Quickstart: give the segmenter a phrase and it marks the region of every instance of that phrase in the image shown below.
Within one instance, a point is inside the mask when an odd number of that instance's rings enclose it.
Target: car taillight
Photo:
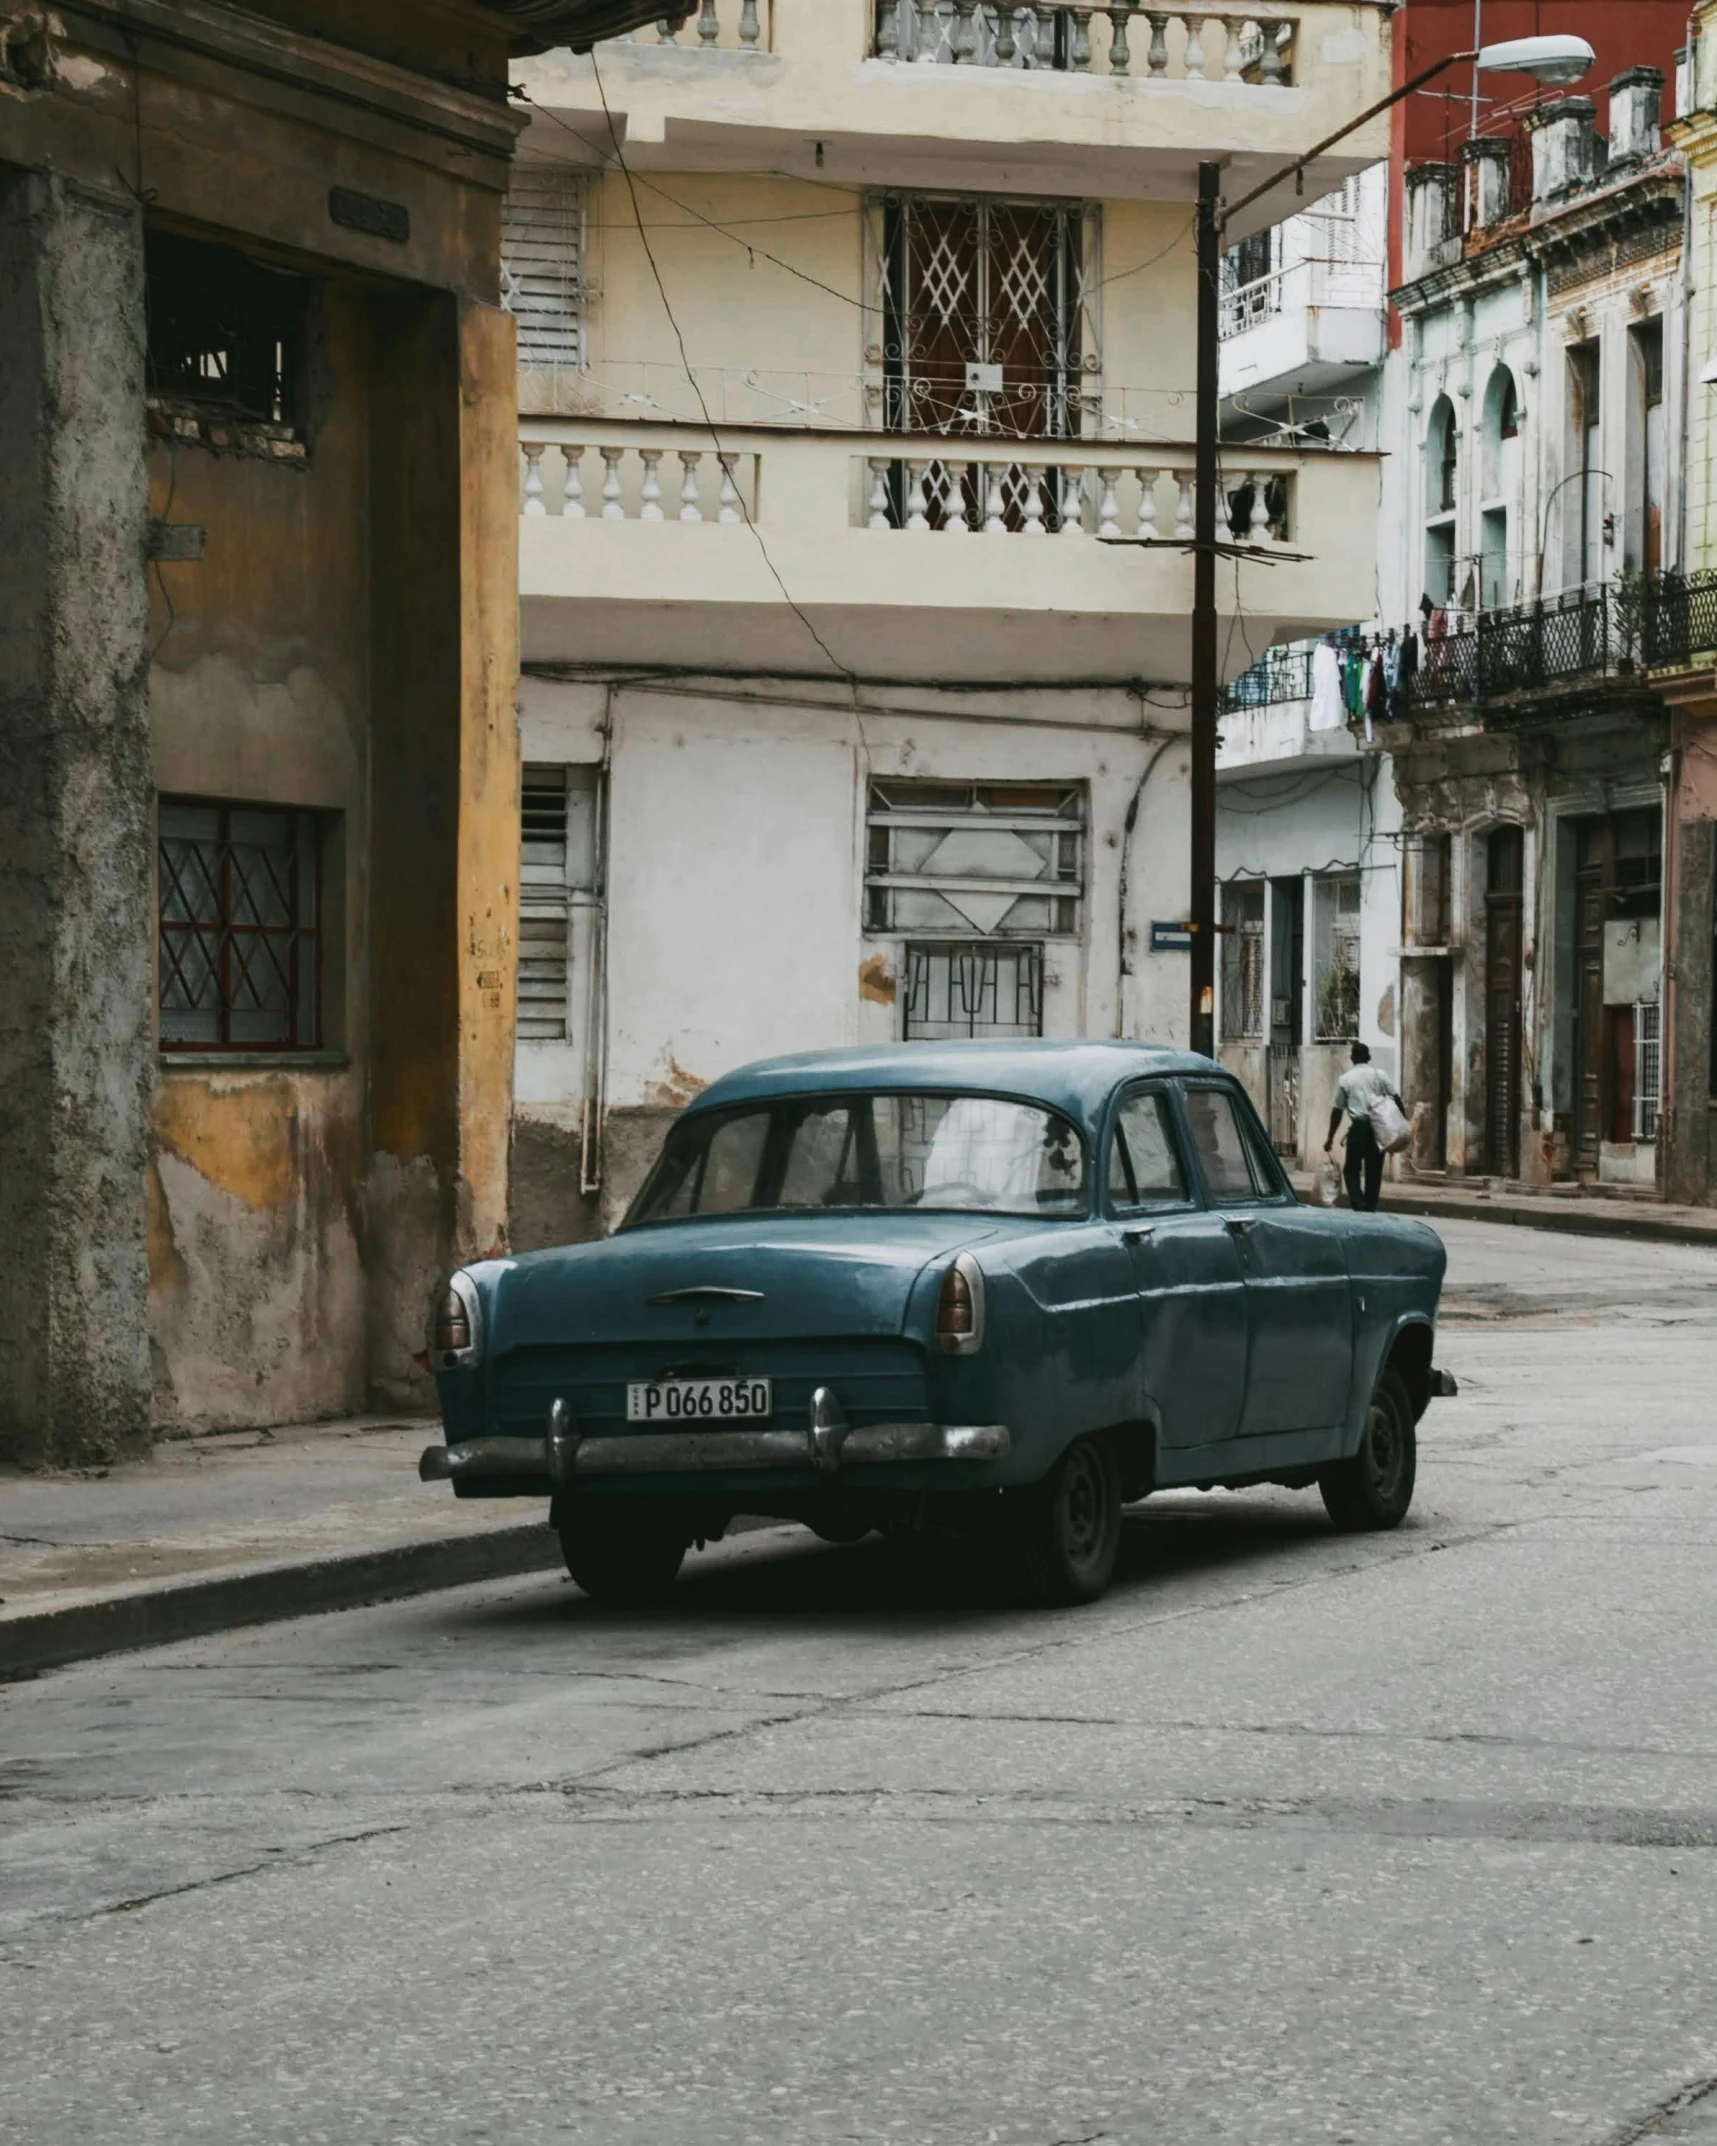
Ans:
[[[470,1348],[472,1339],[470,1319],[466,1304],[459,1292],[450,1287],[444,1295],[436,1316],[434,1328],[434,1348],[439,1353],[460,1352]]]
[[[982,1273],[970,1255],[963,1254],[946,1270],[938,1297],[935,1322],[936,1340],[945,1354],[973,1354],[981,1344],[984,1312]]]
[[[939,1338],[969,1337],[975,1329],[975,1312],[970,1285],[965,1275],[955,1266],[945,1275],[939,1299],[936,1328]]]

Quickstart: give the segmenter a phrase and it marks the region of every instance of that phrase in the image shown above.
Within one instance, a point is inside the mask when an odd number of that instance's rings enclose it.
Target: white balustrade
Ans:
[[[660,18],[653,31],[632,32],[614,42],[672,45],[685,49],[760,50],[762,26],[758,0],[700,0],[694,20],[682,24],[670,18]]]
[[[540,465],[545,443],[526,443],[523,448],[526,464],[526,472],[523,485],[523,513],[527,516],[542,516],[546,511],[543,502],[543,488]]]
[[[1285,85],[1292,80],[1295,18],[1211,7],[1153,8],[1128,0],[1100,7],[1076,0],[1033,0],[1030,5],[1007,4],[1007,0],[875,0],[874,56],[888,62],[1108,74],[1152,79],[1216,79],[1259,86]],[[704,0],[705,15],[714,17],[714,0]],[[1133,36],[1141,35],[1136,64]]]
[[[1127,465],[1120,450],[1099,462],[1092,458],[1103,450],[1090,443],[1081,462],[1056,462],[1043,455],[1022,461],[1018,447],[997,446],[981,454],[966,446],[957,460],[865,457],[854,493],[855,522],[871,530],[937,531],[944,534],[1041,535],[1053,528],[1064,536],[1114,539],[1130,534],[1141,540],[1183,548],[1194,538],[1195,488],[1191,467]],[[1218,540],[1264,545],[1281,542],[1285,526],[1271,520],[1272,504],[1291,499],[1291,477],[1246,471],[1229,477],[1218,500]],[[1173,502],[1172,528],[1159,503],[1164,486]],[[1096,498],[1094,530],[1089,506]]]
[[[686,525],[742,523],[750,518],[757,460],[755,450],[711,452],[708,446],[684,447],[658,434],[656,439],[633,443],[611,440],[594,444],[602,466],[600,519],[660,523],[672,518]],[[569,520],[588,519],[584,470],[591,447],[586,441],[556,437],[545,427],[542,436],[521,440],[521,515],[532,518],[550,514]],[[671,454],[679,469],[672,517],[664,502],[663,464]]]
[[[1130,533],[1143,541],[1184,547],[1194,536],[1194,480],[1189,457],[1140,465],[1137,450],[1092,441],[1065,443],[1080,458],[1063,460],[1052,442],[960,440],[956,453],[934,454],[923,440],[918,454],[852,456],[832,440],[784,431],[776,447],[754,428],[743,446],[719,445],[667,426],[638,426],[639,438],[624,438],[568,438],[559,421],[541,419],[520,443],[520,517],[638,522],[698,527],[746,525],[755,518],[760,461],[765,453],[827,455],[831,474],[846,470],[853,525],[876,532],[1084,537],[1114,540]],[[1293,475],[1279,463],[1272,469],[1229,469],[1218,502],[1218,536],[1224,541],[1266,547],[1284,543],[1293,509]],[[599,509],[588,499],[585,473],[593,450],[600,463]],[[676,471],[670,495],[664,480],[665,463]]]

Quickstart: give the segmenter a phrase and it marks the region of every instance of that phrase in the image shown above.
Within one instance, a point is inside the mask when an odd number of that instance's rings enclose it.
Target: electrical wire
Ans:
[[[632,173],[619,146],[595,51],[590,54],[592,70],[611,137],[616,142],[615,159],[626,182],[641,243],[680,354],[681,361],[720,461],[725,455],[714,420],[690,360],[685,339],[669,299],[656,256],[645,227]],[[735,486],[744,523],[753,535],[765,565],[785,601],[832,668],[850,683],[857,712],[857,677],[838,658],[788,588],[771,555],[741,487]]]
[[[687,217],[810,286],[866,314],[878,311],[863,298],[838,289],[740,235],[739,227],[754,223],[799,220],[793,217],[724,220],[708,216],[629,166],[621,150],[593,51],[592,68],[614,146],[607,150],[549,106],[536,101],[521,85],[511,85],[509,93],[583,144],[602,165],[615,165],[627,178],[629,187],[641,187],[682,212]],[[1103,277],[1089,288],[1093,294],[1148,270],[1182,245],[1195,228],[1196,214],[1160,248],[1142,261]],[[595,226],[600,229],[663,229],[692,228],[666,224],[646,226],[640,214],[631,225]],[[764,175],[833,189],[833,182],[809,180],[795,174],[772,171]],[[543,158],[569,169],[584,170],[589,167],[574,159]],[[804,220],[820,220],[849,213],[844,211],[806,212]],[[863,197],[861,189],[838,189],[857,204]]]

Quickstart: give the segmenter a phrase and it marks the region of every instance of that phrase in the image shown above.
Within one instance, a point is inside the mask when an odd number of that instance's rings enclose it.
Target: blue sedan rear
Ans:
[[[546,1495],[574,1578],[596,1597],[637,1600],[670,1584],[691,1541],[716,1537],[738,1511],[800,1519],[830,1539],[932,1527],[993,1542],[1041,1599],[1091,1600],[1111,1577],[1124,1503],[1173,1484],[1316,1483],[1338,1526],[1396,1526],[1412,1500],[1418,1419],[1434,1392],[1453,1390],[1431,1356],[1444,1253],[1434,1231],[1405,1219],[1300,1207],[1244,1093],[1219,1066],[1193,1055],[1126,1043],[957,1043],[804,1054],[747,1067],[710,1086],[676,1122],[624,1225],[610,1240],[468,1267],[451,1279],[433,1342],[447,1443],[423,1455],[424,1479],[450,1479],[458,1495]]]

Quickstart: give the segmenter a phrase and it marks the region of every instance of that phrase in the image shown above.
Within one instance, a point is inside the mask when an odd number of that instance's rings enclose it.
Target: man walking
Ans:
[[[1405,1115],[1405,1110],[1388,1077],[1371,1064],[1368,1045],[1357,1041],[1352,1044],[1352,1067],[1337,1082],[1324,1153],[1330,1155],[1344,1114],[1348,1120],[1344,1173],[1351,1209],[1371,1213],[1379,1207],[1384,1157],[1376,1138],[1370,1113],[1373,1102],[1391,1095]]]

